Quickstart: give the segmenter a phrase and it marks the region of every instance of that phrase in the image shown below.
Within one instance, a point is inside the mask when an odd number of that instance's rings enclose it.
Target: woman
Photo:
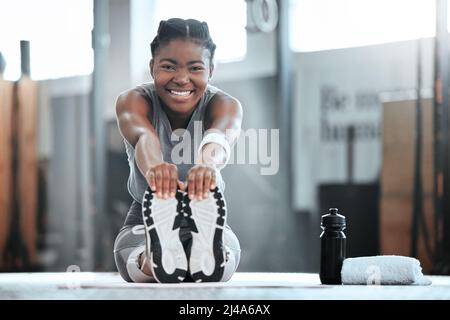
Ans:
[[[241,127],[243,110],[238,100],[209,84],[214,68],[213,60],[216,47],[211,38],[207,24],[193,19],[186,20],[175,18],[160,22],[157,34],[151,44],[150,71],[153,81],[122,93],[117,100],[116,109],[118,127],[124,139],[130,168],[128,188],[133,200],[124,224],[115,241],[114,254],[117,267],[121,275],[126,281],[135,282],[228,281],[237,268],[240,258],[240,248],[238,240],[226,223],[227,213],[223,193],[225,186],[220,171],[227,163],[231,148],[236,141]]]

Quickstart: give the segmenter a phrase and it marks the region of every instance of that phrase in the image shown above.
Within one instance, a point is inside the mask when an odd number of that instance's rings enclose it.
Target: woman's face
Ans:
[[[205,91],[209,79],[212,74],[212,67],[210,64],[210,54],[209,50],[192,41],[183,39],[175,39],[160,47],[150,64],[150,70],[155,84],[156,92],[162,100],[172,111],[182,113],[188,113],[195,107]]]

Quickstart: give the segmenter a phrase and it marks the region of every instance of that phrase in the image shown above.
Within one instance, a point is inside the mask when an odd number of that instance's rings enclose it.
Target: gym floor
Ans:
[[[431,286],[373,286],[321,285],[317,274],[299,273],[236,273],[228,283],[178,284],[137,284],[124,282],[117,273],[91,273],[77,272],[75,273],[6,273],[0,274],[0,300],[43,299],[77,300],[81,299],[94,300],[113,299],[152,300],[342,300],[450,300],[450,276],[427,276],[433,281]]]

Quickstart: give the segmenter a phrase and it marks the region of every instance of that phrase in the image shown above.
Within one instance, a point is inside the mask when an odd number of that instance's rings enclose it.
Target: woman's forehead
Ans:
[[[209,50],[194,40],[184,39],[175,39],[161,45],[156,55],[157,60],[165,59],[180,60],[186,61],[187,60],[191,60],[193,61],[198,60],[206,62],[210,58],[210,54]]]

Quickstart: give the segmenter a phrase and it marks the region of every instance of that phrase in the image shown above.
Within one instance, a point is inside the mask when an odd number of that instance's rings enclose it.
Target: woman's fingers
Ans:
[[[150,169],[147,175],[148,177],[148,182],[150,187],[153,192],[156,192],[156,197],[166,199],[175,196],[177,186],[178,178],[178,173],[177,168],[175,165],[167,163],[162,163]]]
[[[177,186],[182,190],[186,191],[187,190],[189,198],[192,200],[196,199],[201,200],[208,198],[210,190],[215,188],[216,184],[216,176],[214,167],[203,165],[199,165],[195,166],[189,170],[186,184],[178,179],[178,173],[177,168],[175,165],[167,163],[162,163],[150,169],[146,175],[147,180],[152,191],[155,192],[158,198],[167,199],[170,197],[175,197]]]
[[[162,198],[163,180],[163,174],[162,170],[156,169],[155,171],[156,189],[156,193],[158,198]]]
[[[209,188],[209,190],[212,190],[216,188],[216,173],[214,173],[216,172],[212,173],[212,177],[211,182]]]
[[[195,197],[195,191],[196,187],[195,180],[195,170],[193,170],[189,172],[187,181],[188,187],[188,195],[189,199],[193,200]]]
[[[188,172],[187,187],[188,191],[188,195],[191,200],[195,199],[199,200],[203,200],[209,196],[209,191],[215,188],[216,182],[215,174],[215,170],[213,167],[204,165],[199,165],[194,167]]]
[[[162,192],[163,194],[163,198],[166,199],[169,197],[170,179],[170,175],[169,168],[164,168],[163,171],[163,184],[162,182],[163,188]]]
[[[196,189],[195,193],[197,197],[197,200],[202,200],[203,198],[203,192],[204,178],[205,170],[198,170],[195,176],[195,181]]]
[[[211,186],[211,181],[213,177],[213,175],[211,171],[209,170],[207,171],[206,171],[204,176],[203,193],[203,197],[206,198],[208,197],[210,188]]]
[[[177,186],[178,177],[177,172],[176,170],[171,170],[170,173],[170,185],[169,190],[170,194],[169,195],[170,197],[174,197],[176,192]]]
[[[148,177],[149,185],[152,191],[155,192],[156,190],[156,184],[155,175],[154,171],[150,170],[148,174]]]

